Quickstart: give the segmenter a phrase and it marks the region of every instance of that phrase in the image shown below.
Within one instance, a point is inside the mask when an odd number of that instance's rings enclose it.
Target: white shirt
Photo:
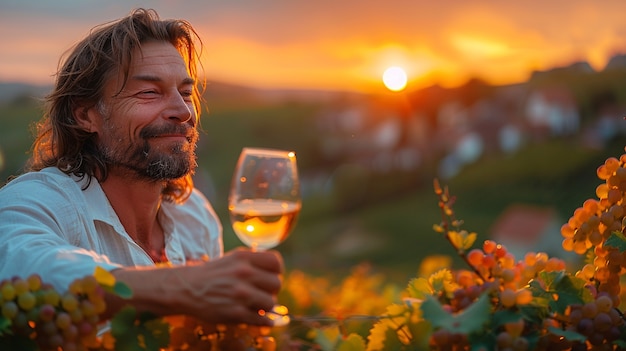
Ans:
[[[97,265],[109,270],[123,266],[151,266],[156,265],[148,254],[134,242],[125,230],[97,180],[93,177],[87,189],[82,190],[87,184],[87,177],[81,180],[67,175],[54,166],[38,172],[28,172],[11,181],[0,190],[0,280],[18,276],[25,278],[32,274],[39,274],[44,282],[51,284],[59,291],[65,291],[73,280],[93,274]],[[171,264],[183,264],[188,260],[197,260],[203,257],[215,258],[223,255],[222,226],[209,201],[195,188],[189,199],[182,204],[162,202],[158,217],[165,234],[165,253]]]

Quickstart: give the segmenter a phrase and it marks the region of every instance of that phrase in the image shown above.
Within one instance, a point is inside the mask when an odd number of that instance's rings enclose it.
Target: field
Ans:
[[[415,275],[423,257],[435,254],[455,256],[448,244],[431,229],[440,217],[432,187],[433,172],[426,169],[415,176],[417,181],[404,191],[387,195],[360,207],[339,211],[331,197],[311,196],[305,199],[299,223],[291,237],[278,248],[284,255],[288,269],[298,269],[312,274],[339,277],[347,275],[356,264],[367,262],[377,271],[383,272],[392,280],[404,284],[407,278]],[[476,231],[483,240],[492,223],[507,204],[522,203],[555,207],[564,222],[585,199],[594,196],[595,187],[599,182],[595,176],[595,168],[609,156],[620,156],[623,152],[624,140],[616,140],[603,150],[593,151],[581,148],[574,139],[560,139],[526,148],[514,155],[486,158],[468,168],[460,175],[448,182],[451,192],[458,197],[456,209],[458,216],[465,221],[465,229]],[[197,184],[212,201],[224,224],[224,241],[227,250],[240,244],[229,227],[226,200],[230,178],[238,154],[243,146],[281,147],[296,149],[302,173],[314,171],[316,139],[322,137],[311,132],[312,120],[320,106],[300,103],[262,104],[213,103],[209,102],[212,111],[202,119],[203,133],[198,153],[201,167],[197,173]],[[24,102],[0,106],[0,150],[5,157],[0,159],[0,176],[4,179],[19,172],[26,158],[31,139],[28,126],[40,117],[37,105]],[[377,185],[383,186],[397,180],[381,178]],[[375,192],[374,184],[367,184],[363,191]]]

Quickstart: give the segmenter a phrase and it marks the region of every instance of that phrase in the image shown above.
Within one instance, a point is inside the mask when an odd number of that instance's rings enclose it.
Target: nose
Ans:
[[[190,123],[195,126],[196,120],[196,114],[195,109],[193,103],[186,100],[187,99],[178,92],[171,94],[169,101],[167,113],[165,115],[167,119],[181,123]]]

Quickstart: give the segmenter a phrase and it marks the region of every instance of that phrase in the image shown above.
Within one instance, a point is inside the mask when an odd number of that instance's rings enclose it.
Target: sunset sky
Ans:
[[[221,81],[264,88],[294,88],[368,91],[382,88],[382,75],[387,66],[401,66],[408,72],[410,89],[436,84],[455,87],[474,75],[497,85],[525,81],[532,70],[543,70],[585,60],[596,69],[602,69],[612,54],[626,52],[626,0],[536,0],[516,1],[496,0],[438,1],[410,0],[163,0],[158,1],[94,0],[70,1],[0,0],[0,81],[20,81],[39,84],[50,84],[61,54],[86,34],[95,25],[124,16],[134,7],[155,8],[163,18],[183,18],[189,20],[198,30],[205,44],[204,67],[209,81]]]

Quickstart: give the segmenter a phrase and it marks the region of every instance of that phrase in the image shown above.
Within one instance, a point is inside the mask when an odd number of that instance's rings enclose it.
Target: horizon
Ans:
[[[458,87],[475,77],[495,86],[526,82],[533,72],[549,70],[585,61],[596,71],[602,70],[612,56],[626,52],[626,24],[621,18],[626,2],[609,0],[600,4],[577,0],[573,1],[557,0],[548,3],[532,0],[523,3],[497,3],[487,0],[477,0],[466,3],[444,0],[434,3],[424,1],[394,0],[384,3],[363,3],[353,0],[338,2],[323,0],[312,3],[296,3],[281,0],[260,4],[253,0],[233,2],[187,0],[184,5],[172,0],[137,0],[129,2],[114,0],[104,3],[93,0],[81,1],[62,0],[42,4],[35,0],[0,0],[0,31],[12,34],[3,38],[0,47],[0,81],[45,85],[51,85],[58,61],[65,51],[97,25],[125,16],[133,8],[145,6],[157,10],[161,18],[186,18],[198,31],[204,43],[203,62],[205,74],[213,81],[259,89],[367,92],[385,91],[381,76],[389,66],[401,66],[408,75],[408,91],[430,86]]]

